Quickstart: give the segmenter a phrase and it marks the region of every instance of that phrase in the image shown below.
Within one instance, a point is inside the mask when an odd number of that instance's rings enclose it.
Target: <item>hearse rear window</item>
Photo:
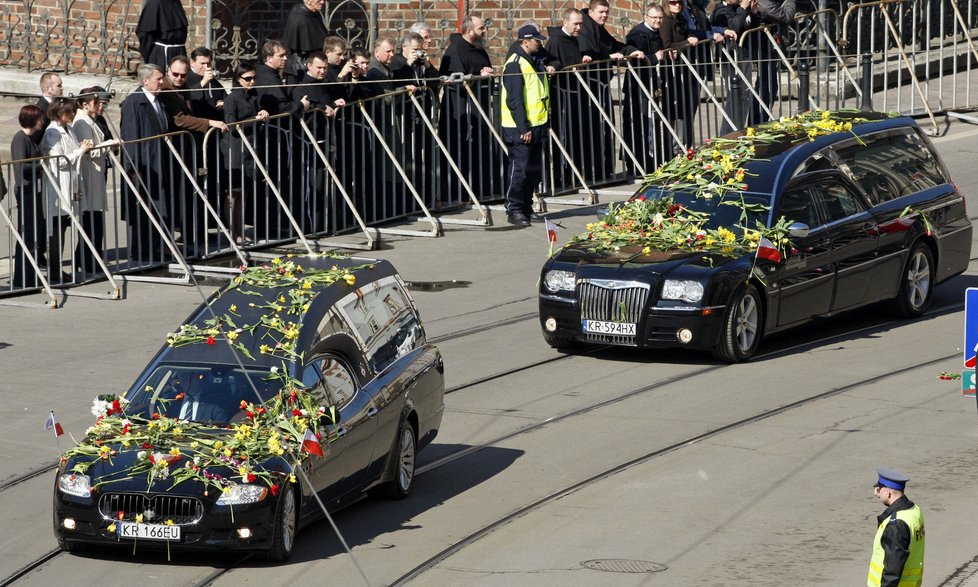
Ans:
[[[845,166],[866,193],[874,205],[946,183],[941,167],[925,142],[913,129],[901,129],[863,137],[864,146],[854,141],[836,150],[840,160],[840,166]]]

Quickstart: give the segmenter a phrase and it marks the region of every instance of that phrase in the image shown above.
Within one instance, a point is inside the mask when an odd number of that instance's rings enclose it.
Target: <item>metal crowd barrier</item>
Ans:
[[[53,306],[56,289],[105,277],[113,285],[109,297],[118,297],[118,278],[188,283],[194,260],[232,253],[244,263],[253,247],[297,240],[310,252],[322,244],[319,238],[362,233],[366,242],[339,246],[374,249],[382,233],[430,237],[440,235],[442,224],[491,225],[487,204],[502,201],[506,188],[507,150],[499,130],[500,77],[451,76],[410,92],[405,89],[348,104],[331,115],[322,110],[233,123],[228,133],[177,133],[131,141],[106,155],[112,164],[106,176],[106,202],[102,210],[88,209],[61,175],[72,173],[64,160],[48,158],[3,164],[11,193],[0,207],[0,277],[0,297],[24,291],[44,291]],[[810,108],[872,107],[929,116],[936,130],[937,111],[975,106],[971,78],[978,56],[974,29],[978,20],[973,0],[963,10],[956,0],[880,0],[851,6],[843,15],[831,9],[798,16],[792,26],[769,26],[745,31],[736,42],[705,43],[652,66],[648,60],[606,61],[574,65],[551,76],[551,122],[540,196],[584,192],[581,201],[560,200],[564,204],[591,204],[597,201],[596,187],[640,178],[665,161],[710,137]],[[131,274],[161,267],[173,260],[186,275],[181,279]],[[389,228],[385,224],[415,218],[427,229]],[[459,218],[455,211],[476,210],[477,219]]]

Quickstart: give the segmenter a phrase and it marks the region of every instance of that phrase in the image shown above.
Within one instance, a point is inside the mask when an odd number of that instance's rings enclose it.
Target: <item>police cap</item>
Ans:
[[[877,469],[878,479],[876,486],[881,487],[886,487],[901,491],[905,489],[906,483],[911,479],[903,473],[893,469],[881,467]]]

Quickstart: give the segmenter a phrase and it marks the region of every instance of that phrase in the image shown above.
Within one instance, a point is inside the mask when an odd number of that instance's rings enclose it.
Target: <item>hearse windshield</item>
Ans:
[[[746,192],[729,192],[725,195],[706,198],[691,192],[665,190],[653,185],[642,193],[648,199],[671,197],[674,202],[696,212],[705,212],[710,216],[704,228],[715,229],[722,227],[732,230],[739,228],[757,229],[757,222],[767,226],[771,203],[769,195]]]

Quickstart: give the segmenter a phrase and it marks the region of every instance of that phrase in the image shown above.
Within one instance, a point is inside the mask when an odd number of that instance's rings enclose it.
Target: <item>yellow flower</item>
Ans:
[[[296,478],[294,474],[290,474],[289,478],[289,482],[292,483],[296,483]]]
[[[756,133],[755,129],[752,127],[748,127],[746,130],[746,136],[749,137],[754,137]]]
[[[168,519],[165,521],[165,525],[169,526],[173,526],[174,524],[174,523],[172,519]]]
[[[181,456],[181,452],[179,448],[177,447],[173,447],[169,452],[170,455],[177,456]],[[175,429],[174,433],[175,432],[180,429]]]
[[[261,354],[265,354],[269,352],[271,350],[268,346],[264,344],[260,346],[259,350]]]
[[[226,457],[230,457],[232,454],[232,453],[231,449],[227,448],[224,449],[224,454]]]
[[[272,264],[281,264],[281,262],[282,262],[280,258],[276,258],[272,260]]]
[[[237,310],[237,306],[233,304],[229,308],[231,312],[236,312]]]
[[[356,281],[356,277],[349,273],[345,273],[342,277],[350,287],[354,285]]]
[[[107,526],[106,530],[110,533],[114,533],[116,530],[116,525],[114,522]]]
[[[135,517],[135,522],[138,523],[142,523],[144,518],[142,514],[137,514]]]
[[[223,446],[223,442],[219,440],[216,440],[213,446],[215,450],[218,450],[222,448]]]
[[[227,338],[229,341],[233,341],[238,337],[238,333],[234,331],[231,331],[226,334]]]
[[[304,281],[301,288],[307,290],[312,288],[312,286],[310,282],[308,281]]]
[[[647,246],[643,248],[642,253],[645,255],[649,255],[651,252],[651,247]]]
[[[242,466],[238,468],[238,472],[242,477],[246,477],[248,473],[248,471],[247,467]]]
[[[281,303],[285,303],[286,301],[286,299],[283,294],[283,296],[280,296],[278,300]]]

